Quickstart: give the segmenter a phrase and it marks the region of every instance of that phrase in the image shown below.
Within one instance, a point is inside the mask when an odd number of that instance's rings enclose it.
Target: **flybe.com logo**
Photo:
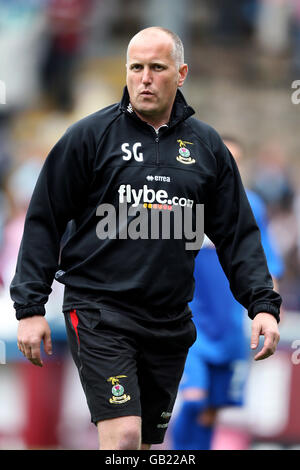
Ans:
[[[1,79],[0,81],[0,104],[6,104],[6,88],[5,84]]]
[[[130,184],[121,184],[118,190],[119,196],[119,202],[124,203],[126,198],[126,203],[132,204],[133,207],[137,207],[141,203],[147,204],[147,208],[152,208],[152,203],[163,205],[187,207],[192,208],[194,203],[193,200],[182,197],[174,196],[169,198],[168,192],[162,189],[157,191],[151,189],[145,184],[142,189],[136,190],[132,188]]]

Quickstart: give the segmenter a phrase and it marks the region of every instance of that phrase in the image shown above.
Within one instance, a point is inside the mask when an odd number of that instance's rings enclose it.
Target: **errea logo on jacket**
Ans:
[[[129,143],[123,143],[121,146],[122,151],[127,155],[122,155],[123,160],[128,161],[133,157],[138,162],[142,162],[143,160],[143,153],[141,152],[138,153],[138,149],[142,147],[142,144],[139,142],[133,143],[132,150],[130,148],[129,149],[130,145]]]

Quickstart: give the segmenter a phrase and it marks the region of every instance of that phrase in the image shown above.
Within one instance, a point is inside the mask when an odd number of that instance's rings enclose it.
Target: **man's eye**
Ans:
[[[141,70],[141,65],[137,64],[133,64],[130,68],[132,69],[130,70]]]
[[[162,70],[165,68],[163,66],[159,64],[155,64],[154,66],[155,70]]]

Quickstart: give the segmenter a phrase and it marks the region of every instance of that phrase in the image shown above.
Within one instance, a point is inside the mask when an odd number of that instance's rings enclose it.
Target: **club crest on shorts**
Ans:
[[[189,145],[193,145],[193,143],[179,139],[177,141],[179,144],[179,155],[175,158],[179,161],[184,164],[191,164],[195,163],[195,159],[191,157],[190,150],[185,146]]]
[[[121,378],[123,378],[128,377],[125,375],[118,375],[120,376],[111,377],[107,379],[107,382],[111,382],[113,386],[112,389],[112,395],[113,395],[109,400],[110,403],[117,404],[125,403],[127,401],[131,399],[130,395],[126,395],[124,392],[124,386],[119,383]]]

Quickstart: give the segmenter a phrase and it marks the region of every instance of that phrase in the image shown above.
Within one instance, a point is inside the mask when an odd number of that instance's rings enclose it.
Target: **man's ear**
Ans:
[[[178,87],[182,87],[187,76],[188,72],[188,65],[186,64],[182,64],[179,69],[179,76],[178,83]]]

